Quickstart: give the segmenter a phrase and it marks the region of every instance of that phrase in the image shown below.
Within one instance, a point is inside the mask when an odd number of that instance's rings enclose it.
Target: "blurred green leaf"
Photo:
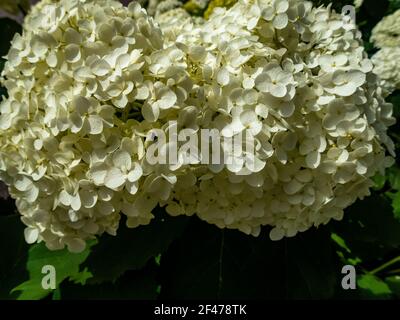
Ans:
[[[398,275],[394,276],[391,276],[386,278],[385,281],[389,287],[392,292],[398,297],[396,298],[400,298],[400,276]]]
[[[329,227],[332,231],[343,239],[352,252],[351,258],[359,258],[365,262],[373,260],[380,261],[389,253],[400,248],[400,222],[394,216],[390,201],[385,197],[374,193],[373,195],[357,202],[345,210],[344,220],[337,222],[330,222]]]
[[[390,298],[392,296],[392,292],[387,284],[383,281],[377,277],[371,274],[363,275],[357,279],[357,284],[360,290],[361,297],[365,298],[378,299]]]
[[[45,297],[52,292],[42,288],[42,280],[45,275],[41,273],[43,266],[48,265],[54,266],[56,273],[56,287],[58,287],[62,281],[70,277],[74,277],[76,278],[80,271],[79,267],[83,261],[85,261],[89,254],[91,246],[95,244],[95,240],[87,243],[86,249],[80,253],[70,253],[67,249],[56,251],[51,251],[42,243],[33,245],[29,251],[29,256],[27,264],[27,268],[29,272],[29,280],[21,284],[12,290],[13,292],[20,291],[19,300],[37,300]]]
[[[331,236],[332,240],[340,247],[346,251],[346,252],[351,253],[351,251],[347,245],[344,239],[342,238],[338,235],[334,233],[332,233]]]
[[[392,189],[400,191],[400,169],[396,166],[394,166],[389,169],[388,169],[386,174],[388,178],[388,180]]]
[[[386,176],[384,175],[376,174],[372,179],[374,183],[373,189],[374,188],[375,190],[379,190],[383,188],[386,182]]]
[[[389,14],[394,12],[395,11],[400,9],[400,0],[389,0],[389,8],[387,13]]]
[[[57,288],[57,289],[53,291],[52,298],[52,300],[61,300],[61,292],[60,288]]]
[[[400,221],[395,218],[389,201],[385,196],[374,193],[372,196],[358,201],[346,210],[343,221],[332,223],[329,227],[345,242],[345,246],[339,241],[335,241],[341,249],[338,255],[342,257],[344,263],[358,265],[358,271],[361,275],[357,278],[358,290],[348,292],[338,291],[339,298],[354,299],[388,299],[392,297],[392,293],[387,283],[373,274],[366,271],[373,269],[373,273],[381,271],[384,267],[388,265],[388,258],[396,254],[400,248]],[[395,185],[396,184],[395,175],[390,178]]]
[[[157,278],[157,267],[154,262],[154,261],[140,270],[130,271],[125,272],[124,274],[113,283],[109,282],[104,282],[100,284],[90,284],[86,283],[84,286],[70,282],[63,282],[61,285],[61,293],[62,299],[66,300],[73,299],[73,300],[82,299],[141,299],[152,300],[157,298],[157,290],[158,284],[156,280]]]
[[[69,277],[69,281],[74,282],[72,283],[78,284],[85,285],[88,279],[92,278],[93,276],[91,272],[89,272],[87,268],[84,268],[84,270],[76,274],[74,274]]]
[[[400,220],[400,191],[399,191],[389,196],[392,198],[392,202],[393,212],[395,217]]]

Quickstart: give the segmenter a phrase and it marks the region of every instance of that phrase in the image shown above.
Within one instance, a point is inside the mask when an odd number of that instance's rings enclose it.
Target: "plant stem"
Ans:
[[[393,275],[400,274],[400,269],[396,269],[386,272],[391,275]]]
[[[385,269],[398,262],[400,262],[400,256],[397,257],[385,263],[379,267],[375,269],[370,272],[371,274],[375,274]]]

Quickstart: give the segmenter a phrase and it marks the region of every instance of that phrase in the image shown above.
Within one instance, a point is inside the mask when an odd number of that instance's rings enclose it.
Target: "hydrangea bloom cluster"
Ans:
[[[393,154],[393,144],[386,134],[386,127],[393,124],[392,107],[382,99],[376,76],[371,72],[372,66],[361,44],[361,36],[350,19],[343,18],[328,8],[313,8],[309,2],[278,0],[274,1],[241,1],[229,10],[217,8],[209,20],[201,24],[181,23],[175,41],[182,44],[188,58],[189,72],[196,81],[197,97],[205,97],[194,111],[200,127],[219,128],[224,136],[233,136],[246,129],[250,130],[257,142],[256,158],[250,160],[259,169],[246,175],[236,174],[244,168],[233,168],[204,174],[189,192],[188,187],[174,191],[177,202],[168,211],[174,213],[196,212],[201,218],[220,227],[236,228],[248,234],[259,235],[261,225],[272,225],[271,238],[276,240],[327,222],[331,219],[341,219],[345,208],[358,198],[367,195],[371,182],[368,178],[392,162],[385,154],[386,148]],[[171,26],[176,24],[172,17]]]
[[[384,95],[389,95],[397,89],[400,89],[400,68],[399,64],[400,60],[400,10],[397,10],[392,14],[382,19],[372,31],[371,41],[379,48],[381,48],[372,58],[374,65],[374,71],[381,79],[380,84],[384,90]]]
[[[185,64],[172,48],[165,50],[161,31],[138,5],[133,4],[126,9],[118,1],[106,0],[86,1],[76,0],[64,0],[59,3],[41,3],[27,19],[23,35],[14,37],[3,73],[3,83],[10,97],[1,104],[0,131],[0,163],[1,177],[10,187],[11,195],[15,198],[24,223],[28,226],[25,232],[28,243],[43,239],[50,249],[63,248],[66,244],[72,252],[84,249],[86,239],[105,232],[116,234],[121,210],[125,211],[134,201],[142,174],[141,160],[144,154],[143,140],[134,128],[142,125],[131,116],[141,111],[139,106],[149,103],[165,110],[180,102],[184,97]],[[141,212],[127,220],[130,225],[148,224],[152,217],[150,212]]]
[[[385,17],[376,25],[372,31],[371,40],[375,45],[375,46],[379,48],[390,47],[400,47],[400,10],[397,10],[392,14]]]
[[[388,95],[397,89],[400,89],[400,46],[398,47],[385,47],[378,51],[371,59],[374,65],[374,72],[381,78],[380,84],[385,91],[385,95]]]
[[[111,0],[64,0],[56,4],[49,3],[31,19],[23,34],[14,39],[3,74],[3,82],[11,96],[1,104],[0,131],[0,177],[7,183],[28,228],[25,233],[29,243],[44,240],[49,248],[57,249],[67,245],[72,252],[82,250],[87,239],[106,232],[116,234],[121,213],[126,215],[129,228],[149,223],[153,217],[152,211],[159,204],[171,215],[195,215],[221,228],[237,229],[257,237],[262,226],[271,225],[270,239],[278,240],[343,217],[343,209],[369,193],[370,177],[392,164],[393,144],[386,133],[387,127],[393,124],[392,105],[385,102],[370,62],[362,46],[361,36],[352,21],[324,7],[315,8],[308,2],[297,0],[241,0],[230,9],[216,8],[208,20],[193,19],[178,9],[157,16],[158,26],[137,3],[126,8]],[[217,129],[225,139],[248,133],[255,142],[254,153],[237,153],[222,142],[219,147],[236,160],[233,164],[190,164],[185,154],[179,154],[179,163],[151,164],[146,156],[155,142],[147,134],[154,129],[162,130],[169,136],[172,119],[179,130],[185,129],[199,135],[201,129]],[[167,144],[162,152],[167,152],[171,146]]]

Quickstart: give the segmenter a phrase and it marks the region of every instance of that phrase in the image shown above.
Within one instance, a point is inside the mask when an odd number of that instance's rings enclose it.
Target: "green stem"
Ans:
[[[393,275],[400,274],[400,269],[396,269],[386,272],[391,275]]]
[[[370,272],[371,274],[375,274],[385,269],[398,262],[400,262],[400,256],[397,257],[385,263],[379,267],[375,269]]]

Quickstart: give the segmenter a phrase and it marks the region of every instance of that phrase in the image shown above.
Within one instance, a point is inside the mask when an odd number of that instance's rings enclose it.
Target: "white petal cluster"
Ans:
[[[50,249],[63,248],[66,244],[71,251],[79,251],[84,248],[86,239],[105,232],[115,234],[118,227],[121,211],[135,201],[139,187],[139,181],[143,173],[140,162],[144,155],[143,139],[135,128],[140,126],[140,108],[144,105],[164,110],[171,108],[180,101],[183,90],[176,83],[182,79],[185,66],[178,53],[171,48],[164,52],[162,32],[136,3],[127,8],[112,0],[63,0],[56,3],[48,0],[39,4],[27,18],[23,35],[15,35],[2,76],[3,85],[7,88],[9,97],[0,105],[0,167],[1,177],[9,186],[27,228],[25,233],[28,243],[44,240]],[[131,225],[147,224],[153,217],[150,210],[138,212],[128,220]],[[165,59],[170,54],[176,54],[170,61]]]
[[[400,47],[400,9],[391,14],[385,17],[373,28],[371,37],[370,41],[374,43],[376,47],[380,48],[389,47]]]
[[[397,89],[400,89],[400,47],[385,47],[378,51],[371,59],[374,65],[374,72],[379,76],[381,80],[380,84],[384,89],[387,95],[388,95]]]
[[[178,36],[182,31],[184,25],[187,25],[188,30],[192,30],[192,18],[186,10],[182,8],[176,8],[163,13],[157,15],[156,20],[162,30],[164,36],[164,40],[169,42],[173,44]]]
[[[400,89],[400,11],[400,9],[390,15],[383,18],[375,27],[372,32],[371,40],[380,50],[371,58],[374,65],[374,72],[380,77],[380,84],[384,91],[385,96],[389,95],[397,89]]]
[[[393,124],[392,106],[384,101],[377,78],[372,72],[373,67],[362,46],[361,35],[351,20],[333,12],[328,8],[313,8],[310,2],[291,0],[266,0],[258,1],[242,0],[230,9],[216,8],[209,20],[199,23],[184,21],[177,25],[173,16],[168,28],[167,16],[162,21],[163,27],[178,45],[187,55],[189,71],[193,80],[196,100],[190,103],[196,106],[191,117],[198,119],[197,128],[218,128],[226,138],[235,136],[247,129],[256,141],[255,156],[245,154],[231,155],[243,159],[234,165],[198,167],[181,182],[179,176],[173,192],[175,201],[167,201],[167,212],[173,215],[196,213],[201,219],[220,227],[236,229],[257,236],[262,225],[273,225],[270,236],[274,240],[292,236],[311,227],[327,223],[331,219],[341,219],[345,208],[356,200],[369,194],[370,177],[391,164],[393,160],[386,152],[393,154],[393,144],[386,134],[387,127]]]
[[[128,227],[150,223],[156,205],[164,206],[170,215],[195,215],[221,228],[235,229],[257,236],[262,226],[272,226],[270,239],[277,240],[342,217],[344,208],[368,194],[372,176],[392,164],[393,144],[385,131],[393,124],[392,105],[385,102],[371,63],[364,51],[360,34],[351,20],[326,8],[313,8],[310,2],[295,0],[241,0],[230,9],[216,8],[208,20],[193,20],[179,9],[156,16],[160,27],[135,3],[126,8],[111,0],[64,0],[56,4],[46,4],[29,22],[22,36],[15,36],[3,74],[3,82],[10,96],[0,105],[0,177],[7,183],[27,226],[25,234],[28,242],[45,241],[49,248],[56,249],[66,246],[73,251],[83,250],[86,239],[107,232],[113,234],[117,231],[121,212],[126,215]],[[182,150],[176,163],[150,163],[147,156],[157,142],[148,137],[155,128],[170,135],[172,119],[178,131],[185,130],[199,136],[202,129],[216,129],[227,139],[247,133],[251,139],[242,141],[243,146],[254,142],[254,153],[238,152],[222,141],[219,146],[234,162],[215,164],[196,163]],[[169,142],[159,152],[166,155],[177,146]]]

